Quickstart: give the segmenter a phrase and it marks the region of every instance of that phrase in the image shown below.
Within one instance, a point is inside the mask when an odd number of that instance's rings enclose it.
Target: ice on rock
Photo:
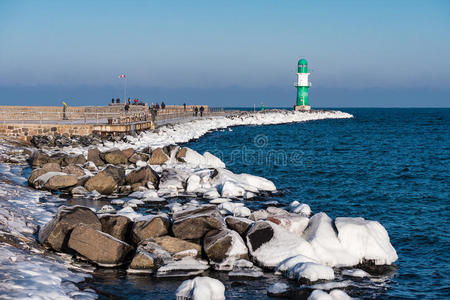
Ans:
[[[352,299],[348,294],[343,291],[338,289],[334,289],[329,293],[333,300],[348,300]]]
[[[125,202],[124,200],[120,199],[113,199],[111,202],[112,205],[120,205],[120,206],[124,204]]]
[[[227,181],[223,184],[222,189],[222,197],[227,198],[227,197],[232,198],[234,198],[243,197],[246,191],[245,190],[243,187],[235,183],[230,181]]]
[[[357,263],[363,262],[363,260],[369,260],[374,261],[376,265],[391,264],[397,260],[398,258],[397,254],[390,242],[389,236],[386,230],[379,222],[366,220],[362,218],[350,218],[338,217],[335,221],[335,225],[338,231],[338,237],[344,248],[358,259]]]
[[[141,214],[137,213],[132,209],[134,208],[128,207],[124,207],[124,208],[116,212],[117,215],[122,215],[129,218],[129,219],[133,220],[137,218],[142,216]]]
[[[197,275],[202,273],[210,267],[207,262],[197,260],[191,257],[186,257],[180,260],[174,261],[160,267],[156,273],[156,277],[180,277]]]
[[[208,190],[203,193],[203,198],[208,199],[215,199],[220,197],[220,195],[217,190],[216,188],[212,188]]]
[[[228,202],[232,202],[233,201],[229,198],[216,198],[214,199],[209,201],[209,203],[214,204],[219,204]]]
[[[200,184],[201,179],[198,175],[194,174],[188,177],[186,184],[187,184],[186,188],[186,192],[194,192],[200,188],[201,187]]]
[[[267,289],[268,294],[275,295],[279,295],[287,292],[291,289],[289,287],[286,283],[276,283],[272,285]]]
[[[62,172],[48,172],[40,176],[34,180],[34,184],[37,189],[41,189],[51,178],[58,175],[63,176],[67,176],[67,174]]]
[[[309,217],[312,213],[310,206],[308,204],[300,203],[297,201],[293,201],[290,205],[290,211],[294,213],[296,213],[302,215],[306,217]]]
[[[101,207],[97,212],[99,214],[105,214],[114,213],[116,211],[113,206],[107,205],[105,205]]]
[[[217,157],[212,154],[208,152],[206,152],[203,154],[204,160],[204,165],[208,166],[206,167],[219,168],[225,168],[226,166],[224,162]]]
[[[364,277],[370,277],[370,274],[364,271],[365,270],[357,269],[345,269],[347,270],[342,270],[342,275],[346,276],[355,277],[363,278]]]
[[[217,169],[217,175],[212,179],[212,183],[218,186],[222,186],[222,197],[244,197],[246,192],[257,193],[263,191],[275,192],[276,188],[273,182],[264,178],[244,173],[240,174],[235,174],[228,170],[224,169]]]
[[[331,267],[316,263],[312,262],[302,262],[304,263],[299,263],[292,267],[287,270],[286,273],[287,277],[291,279],[295,279],[299,280],[303,278],[308,280],[312,282],[319,280],[332,280],[335,278],[333,269]]]
[[[317,263],[317,261],[306,256],[302,255],[297,255],[288,258],[280,263],[277,268],[277,273],[280,272],[285,272],[292,268],[296,265],[300,263],[311,262]]]
[[[148,165],[147,162],[141,161],[143,160],[138,160],[136,163],[136,167],[138,168],[143,167]]]
[[[196,277],[196,278],[184,281],[178,288],[176,292],[176,300],[225,300],[225,286],[219,280],[208,277]]]

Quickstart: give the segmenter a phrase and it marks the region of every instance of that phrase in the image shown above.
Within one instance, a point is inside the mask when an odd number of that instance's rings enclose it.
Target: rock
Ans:
[[[82,186],[77,186],[73,188],[72,187],[71,192],[72,196],[77,197],[83,196],[89,193],[89,191],[85,188]]]
[[[97,213],[98,215],[105,214],[111,214],[116,212],[115,208],[110,205],[106,205],[102,206],[98,211],[97,209]],[[106,232],[103,229],[101,230],[104,232]],[[103,228],[103,223],[102,226]]]
[[[153,241],[153,240],[149,239],[141,242],[138,247],[138,250],[141,250],[150,253],[155,259],[155,261],[158,266],[167,264],[173,261],[173,260],[169,252],[168,252],[160,246]]]
[[[120,185],[124,185],[125,183],[125,169],[121,167],[109,165],[101,171],[113,177],[117,184]]]
[[[274,234],[272,227],[268,222],[258,221],[253,225],[249,231],[246,236],[247,244],[252,251],[256,251],[262,244],[269,242],[272,238]]]
[[[132,222],[128,217],[120,215],[105,215],[100,217],[100,221],[102,226],[102,231],[122,241],[127,242],[127,235],[131,228]]]
[[[243,197],[246,191],[245,189],[238,184],[231,181],[226,181],[222,187],[222,197],[227,198],[232,198]]]
[[[121,265],[127,256],[133,249],[131,246],[124,242],[117,239],[106,233],[96,230],[89,226],[82,224],[80,224],[73,229],[68,242],[68,247],[90,260],[102,266],[108,267]]]
[[[67,240],[72,229],[79,224],[85,224],[97,230],[101,230],[102,226],[98,218],[92,210],[86,207],[80,206],[74,206],[70,207],[66,206],[62,206],[58,208],[56,216],[39,231],[39,242],[47,248],[50,248],[56,251],[60,251],[65,249]]]
[[[94,162],[90,161],[89,161],[84,164],[84,168],[85,168],[89,171],[93,172],[97,172],[98,170],[98,169]]]
[[[131,185],[137,183],[146,184],[149,180],[155,186],[157,186],[159,182],[159,177],[157,173],[149,166],[145,166],[138,169],[131,171],[126,178],[126,182]]]
[[[180,260],[187,257],[201,257],[200,252],[194,249],[190,249],[182,251],[181,251],[174,254],[173,255],[174,260]]]
[[[221,229],[225,226],[221,216],[215,205],[201,205],[203,206],[187,209],[173,214],[173,223],[172,230],[175,236],[182,239],[189,239],[193,240],[202,238],[208,231]]]
[[[118,165],[123,164],[127,164],[128,162],[128,157],[120,150],[117,149],[109,151],[103,154],[106,162],[111,164]]]
[[[85,176],[86,174],[83,169],[83,168],[80,167],[75,165],[68,165],[62,169],[62,172],[72,175],[74,175],[77,177]]]
[[[294,201],[290,203],[290,210],[291,212],[299,214],[306,217],[309,217],[312,213],[311,209],[308,204],[303,204],[298,202],[298,201]]]
[[[44,136],[36,135],[31,138],[30,142],[38,148],[49,147],[53,147],[54,145],[54,137],[52,136]]]
[[[60,152],[59,152],[52,155],[48,158],[48,162],[50,163],[53,162],[58,164],[61,165],[63,161],[68,155],[64,153]]]
[[[47,171],[48,172],[61,172],[61,168],[59,164],[57,163],[47,163],[41,166],[42,169]]]
[[[86,159],[83,154],[78,154],[80,155],[68,156],[64,157],[61,163],[62,166],[75,165],[84,165],[82,164],[86,163]]]
[[[239,234],[235,231],[227,229],[222,229],[224,230],[211,231],[206,234],[203,241],[203,248],[209,260],[215,262],[221,262],[232,257],[237,259],[242,258],[248,259],[248,250],[244,242]]]
[[[205,300],[209,299],[214,300],[225,300],[225,294],[224,296],[225,287],[219,280],[208,277],[196,277],[196,278],[189,280],[184,281],[178,288],[176,292],[176,299],[183,300]]]
[[[43,175],[49,172],[48,171],[44,169],[40,168],[38,169],[34,169],[31,173],[29,178],[28,179],[28,185],[35,187],[36,187],[34,183],[35,180],[42,175]]]
[[[154,269],[157,267],[155,255],[143,250],[142,248],[138,248],[131,262],[127,271],[127,272],[132,273],[153,273]]]
[[[36,151],[34,155],[33,154],[32,166],[35,167],[40,167],[47,163],[48,163],[49,155],[40,151]]]
[[[178,261],[174,261],[160,267],[156,273],[156,277],[184,277],[197,275],[202,273],[209,268],[208,262],[203,262],[190,257],[187,257]]]
[[[122,152],[128,160],[134,153],[134,149],[132,148],[127,148],[129,149],[122,150]]]
[[[88,161],[92,161],[97,167],[102,166],[105,164],[103,160],[100,157],[100,151],[96,148],[90,148],[88,151]]]
[[[56,135],[54,138],[54,142],[55,146],[59,148],[71,146],[71,139],[63,135]]]
[[[259,211],[254,211],[249,217],[249,219],[255,221],[264,220],[268,218],[269,217],[269,213],[265,210],[257,210]]]
[[[133,243],[138,243],[144,240],[161,236],[168,234],[170,223],[168,217],[164,213],[160,215],[147,215],[136,219],[132,227],[131,234]]]
[[[229,216],[224,219],[228,228],[237,232],[238,232],[242,237],[254,222],[248,219],[230,216]]]
[[[158,149],[153,150],[149,162],[150,165],[161,165],[165,163],[165,162],[169,160],[169,156],[165,153],[164,152],[161,148],[156,148]]]
[[[185,159],[188,148],[180,148],[175,157],[181,162],[185,162],[184,157]]]
[[[129,162],[134,164],[138,161],[142,160],[141,156],[139,154],[135,153],[128,159]]]
[[[302,235],[309,223],[309,219],[308,218],[301,215],[277,215],[273,216],[268,216],[267,220],[279,225],[291,232],[298,233],[296,234]]]
[[[289,296],[290,288],[286,283],[276,283],[272,285],[267,289],[267,295],[271,297],[287,297]]]
[[[85,184],[85,188],[89,191],[93,191],[95,190],[101,194],[105,195],[109,195],[113,193],[117,187],[117,183],[111,175],[109,175],[105,172],[99,172],[98,174],[88,179],[86,183]]]
[[[73,175],[54,175],[56,176],[51,176],[45,184],[44,187],[46,189],[55,191],[56,190],[67,188],[76,185],[78,182],[77,177]],[[40,176],[38,179],[41,178]],[[46,175],[41,175],[44,176]]]
[[[170,253],[170,254],[174,254],[194,249],[197,253],[199,255],[201,255],[201,247],[200,245],[177,238],[166,235],[167,236],[164,236],[153,238],[154,241],[164,249]]]

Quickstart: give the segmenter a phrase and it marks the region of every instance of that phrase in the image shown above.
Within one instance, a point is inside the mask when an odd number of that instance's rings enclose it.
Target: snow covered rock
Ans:
[[[290,210],[291,212],[299,214],[306,217],[309,217],[312,213],[311,209],[308,204],[300,203],[298,201],[294,201],[290,203]]]
[[[271,297],[287,297],[290,290],[290,287],[285,283],[276,283],[272,285],[267,289],[267,295]]]
[[[152,153],[149,162],[150,165],[161,165],[168,161],[169,160],[169,156],[165,153],[164,152],[162,148],[157,148],[152,151]]]
[[[202,273],[210,267],[207,262],[197,260],[191,257],[186,257],[177,261],[173,261],[160,267],[156,273],[156,277],[182,277],[198,275]]]
[[[242,237],[245,233],[250,227],[254,222],[248,219],[244,218],[237,217],[231,216],[229,216],[224,219],[228,228],[237,232],[238,232]]]
[[[237,259],[242,258],[248,258],[248,250],[245,244],[240,235],[236,232],[232,230],[226,229],[221,230],[208,232],[205,236],[203,242],[203,248],[209,260],[215,262],[221,262],[232,257]]]
[[[178,288],[176,292],[176,300],[223,300],[225,299],[224,291],[225,293],[225,286],[218,280],[208,277],[196,277],[196,278],[189,280],[184,281]]]
[[[127,271],[127,272],[132,273],[153,273],[154,270],[157,266],[157,256],[142,249],[143,248],[138,248],[131,262]]]
[[[89,226],[96,230],[101,230],[102,228],[101,222],[93,211],[87,207],[79,206],[62,206],[58,208],[57,213],[53,219],[40,229],[39,234],[39,242],[44,246],[52,249],[56,251],[60,251],[65,249],[67,245],[66,245],[70,232],[79,224],[84,224]]]
[[[329,294],[324,291],[320,290],[314,290],[310,295],[307,300],[348,300],[352,299],[351,297],[347,295],[344,291],[337,289],[333,289]]]
[[[117,239],[110,235],[95,229],[87,225],[81,224],[74,228],[70,235],[68,243],[68,247],[93,262],[106,267],[121,265],[126,257],[133,249],[131,246],[124,242]]]
[[[331,267],[316,263],[312,262],[300,262],[287,270],[286,273],[288,278],[293,279],[301,280],[302,279],[306,279],[312,282],[319,280],[332,280],[335,278],[333,269]]]

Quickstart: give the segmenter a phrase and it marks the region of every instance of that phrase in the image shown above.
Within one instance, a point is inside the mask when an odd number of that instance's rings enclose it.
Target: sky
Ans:
[[[296,91],[293,84],[296,79],[296,66],[298,59],[303,57],[308,60],[311,73],[310,104],[317,107],[345,107],[450,106],[450,1],[401,1],[262,1],[54,1],[0,0],[0,104],[59,105],[63,99],[74,105],[103,105],[112,98],[123,97],[124,80],[118,78],[121,73],[127,75],[127,97],[137,97],[145,101],[164,101],[169,104],[200,103],[215,106],[251,106],[263,103],[267,106],[291,106],[295,104]]]

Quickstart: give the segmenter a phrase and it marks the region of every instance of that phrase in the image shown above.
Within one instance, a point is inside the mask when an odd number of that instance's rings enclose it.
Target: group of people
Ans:
[[[198,112],[200,112],[200,117],[204,116],[203,115],[204,110],[205,110],[203,106],[200,107],[200,110],[197,106],[194,108],[194,112],[193,114],[194,116],[198,116]]]

